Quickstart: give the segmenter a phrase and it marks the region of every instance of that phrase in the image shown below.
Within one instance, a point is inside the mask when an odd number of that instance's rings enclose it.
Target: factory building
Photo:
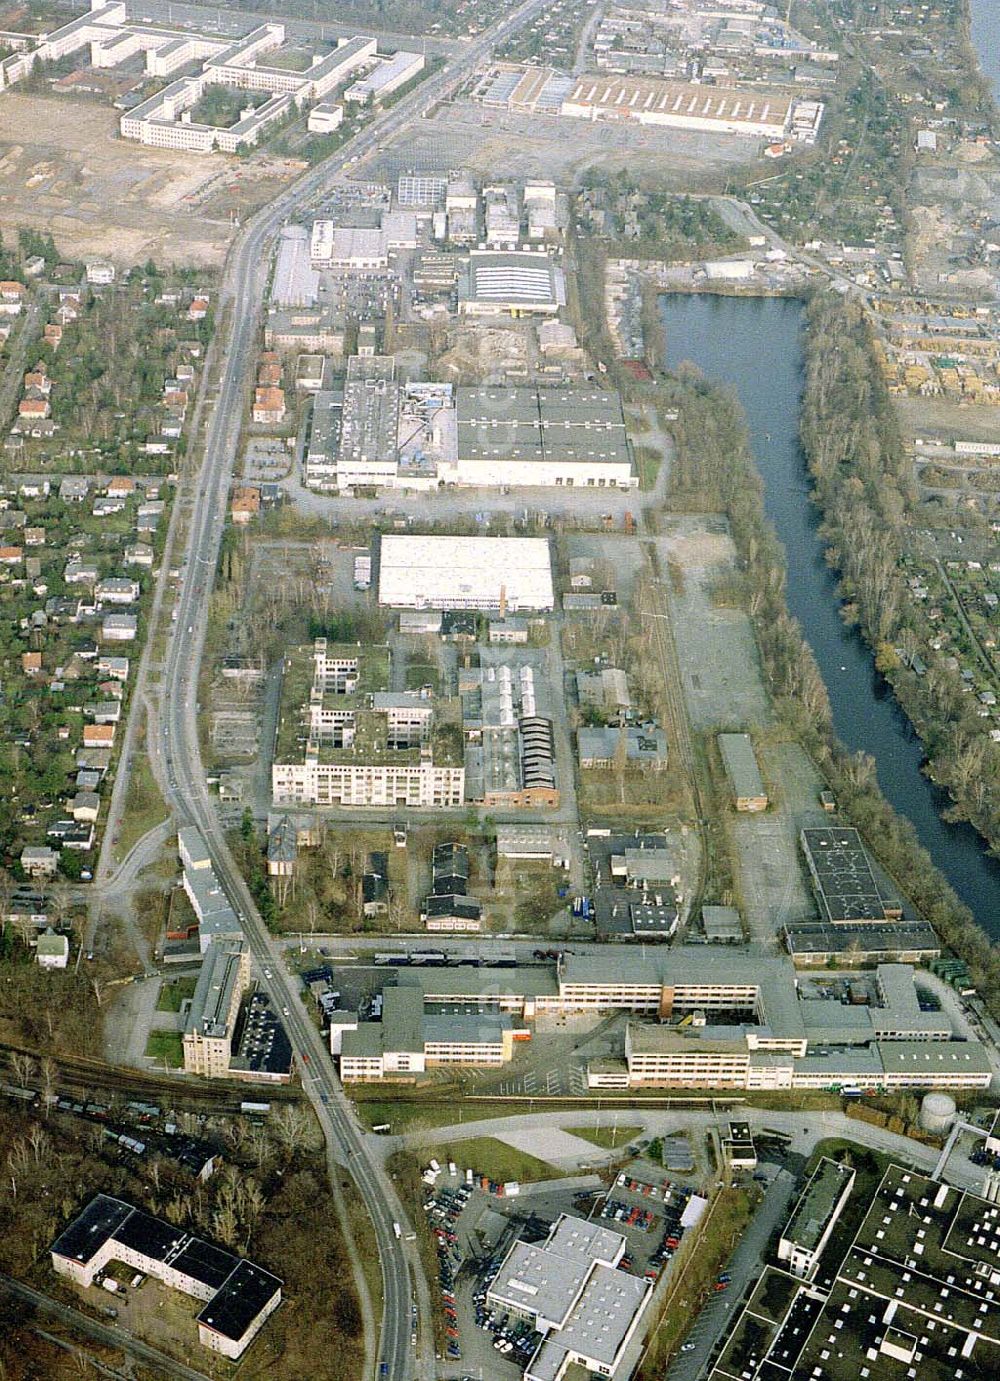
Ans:
[[[810,875],[822,923],[829,925],[850,924],[871,924],[879,926],[902,919],[902,908],[898,900],[883,895],[858,831],[850,826],[802,829],[800,840]]]
[[[485,249],[470,250],[469,263],[459,281],[459,312],[465,316],[528,315],[555,315],[566,302],[564,274],[548,254],[540,250],[501,252]]]
[[[362,104],[381,101],[418,75],[426,65],[423,54],[400,50],[391,56],[379,62],[371,72],[348,87],[343,97],[346,101]]]
[[[647,126],[662,126],[710,133],[742,135],[777,140],[784,137],[791,124],[793,101],[790,96],[776,91],[745,90],[644,78],[600,76],[591,74],[579,77],[561,106],[560,113],[566,117],[636,123]]]
[[[417,218],[412,211],[382,212],[378,229],[338,226],[330,219],[319,219],[314,222],[311,235],[311,259],[314,267],[350,271],[375,271],[387,268],[390,256],[400,249],[415,249],[418,243]]]
[[[459,690],[462,697],[463,729],[466,740],[466,794],[469,801],[496,808],[507,809],[556,808],[560,799],[556,778],[553,720],[541,712],[533,667],[527,664],[515,668],[507,664],[488,664],[485,653],[483,666],[459,670]]]
[[[109,1264],[117,1261],[205,1304],[197,1318],[200,1344],[227,1358],[238,1359],[280,1303],[282,1281],[260,1267],[118,1199],[99,1193],[59,1236],[50,1248],[53,1271],[86,1289]]]
[[[533,388],[460,387],[456,394],[457,454],[454,483],[487,486],[635,487],[638,483],[619,394],[592,388],[537,389]]]
[[[548,541],[538,538],[385,535],[381,542],[379,582],[379,603],[384,606],[419,609],[430,608],[515,612],[553,609],[554,599]]]
[[[311,649],[298,647],[286,655],[272,775],[273,797],[278,804],[377,806],[461,806],[465,794],[460,731],[436,718],[442,702],[427,702],[415,694],[397,695],[387,693],[389,666],[387,649],[335,645],[320,637]]]
[[[340,417],[339,441],[328,409],[341,405],[323,396],[315,404],[313,432],[306,458],[307,484],[345,492],[364,487],[433,491],[443,486],[634,488],[638,480],[619,393],[594,388],[462,387],[424,381],[397,382],[392,357],[374,356],[349,358]]]

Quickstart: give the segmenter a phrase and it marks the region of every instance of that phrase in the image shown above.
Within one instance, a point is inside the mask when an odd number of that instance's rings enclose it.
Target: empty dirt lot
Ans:
[[[142,147],[118,138],[118,112],[96,101],[6,92],[0,98],[0,233],[27,226],[52,233],[60,250],[69,257],[102,256],[124,266],[153,257],[158,263],[220,264],[232,230],[229,211],[236,208],[243,214],[272,194],[278,184],[293,174],[298,165],[263,159],[238,162],[220,155],[199,156]]]

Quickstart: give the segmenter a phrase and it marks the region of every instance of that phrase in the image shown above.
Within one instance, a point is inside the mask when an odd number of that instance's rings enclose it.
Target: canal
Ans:
[[[1000,101],[1000,11],[995,0],[970,0],[971,22],[971,39],[977,53],[981,69],[993,86],[995,100]]]
[[[754,454],[765,484],[766,510],[786,550],[788,604],[810,643],[828,689],[837,736],[851,749],[867,752],[876,760],[880,787],[897,812],[910,818],[925,849],[991,938],[1000,938],[1000,864],[987,855],[976,832],[970,826],[950,824],[940,817],[948,798],[922,774],[923,747],[882,677],[876,672],[872,655],[859,636],[844,625],[840,616],[836,577],[825,565],[816,511],[809,498],[809,478],[797,436],[802,379],[802,310],[798,303],[784,299],[720,297],[705,295],[670,295],[660,299],[669,367],[690,360],[711,381],[731,385],[742,402],[750,430]]]

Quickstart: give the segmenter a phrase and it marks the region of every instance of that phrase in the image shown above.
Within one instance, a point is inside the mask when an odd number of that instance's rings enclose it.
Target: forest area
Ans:
[[[327,1176],[321,1138],[310,1111],[294,1103],[285,1104],[260,1127],[240,1118],[228,1119],[210,1132],[218,1151],[215,1172],[204,1182],[166,1157],[133,1164],[107,1136],[103,1124],[85,1125],[54,1110],[54,1099],[44,1095],[39,1109],[0,1106],[0,1143],[4,1148],[4,1173],[0,1190],[0,1269],[70,1303],[79,1304],[77,1292],[59,1282],[49,1268],[48,1247],[69,1220],[99,1191],[116,1197],[270,1268],[283,1279],[284,1303],[269,1320],[241,1367],[241,1375],[266,1377],[277,1364],[286,1375],[324,1375],[327,1359],[336,1355],[342,1376],[360,1375],[363,1352],[361,1315],[349,1260]],[[29,1361],[39,1342],[26,1332],[4,1326],[0,1315],[0,1376],[50,1376],[49,1363]],[[181,1133],[203,1136],[206,1130],[192,1114],[180,1114]],[[26,1075],[14,1058],[4,1075],[20,1083]]]

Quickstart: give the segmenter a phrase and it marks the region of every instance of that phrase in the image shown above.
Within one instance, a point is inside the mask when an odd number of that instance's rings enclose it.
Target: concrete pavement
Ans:
[[[835,1111],[782,1111],[757,1108],[735,1100],[717,1113],[710,1111],[653,1109],[631,1106],[619,1107],[619,1116],[632,1125],[641,1126],[645,1137],[674,1135],[689,1130],[700,1136],[731,1116],[748,1122],[754,1132],[772,1129],[790,1138],[789,1151],[808,1158],[819,1141],[829,1138],[843,1139],[907,1162],[928,1173],[934,1169],[939,1150]],[[439,1143],[488,1136],[513,1144],[529,1128],[607,1125],[617,1102],[611,1098],[604,1108],[489,1117],[410,1133],[400,1137],[380,1136],[374,1145],[384,1160],[396,1149],[418,1149]],[[974,1166],[949,1166],[949,1179],[959,1187],[981,1193],[983,1176]],[[620,1157],[620,1153],[604,1152],[594,1146],[591,1164],[606,1163]]]

